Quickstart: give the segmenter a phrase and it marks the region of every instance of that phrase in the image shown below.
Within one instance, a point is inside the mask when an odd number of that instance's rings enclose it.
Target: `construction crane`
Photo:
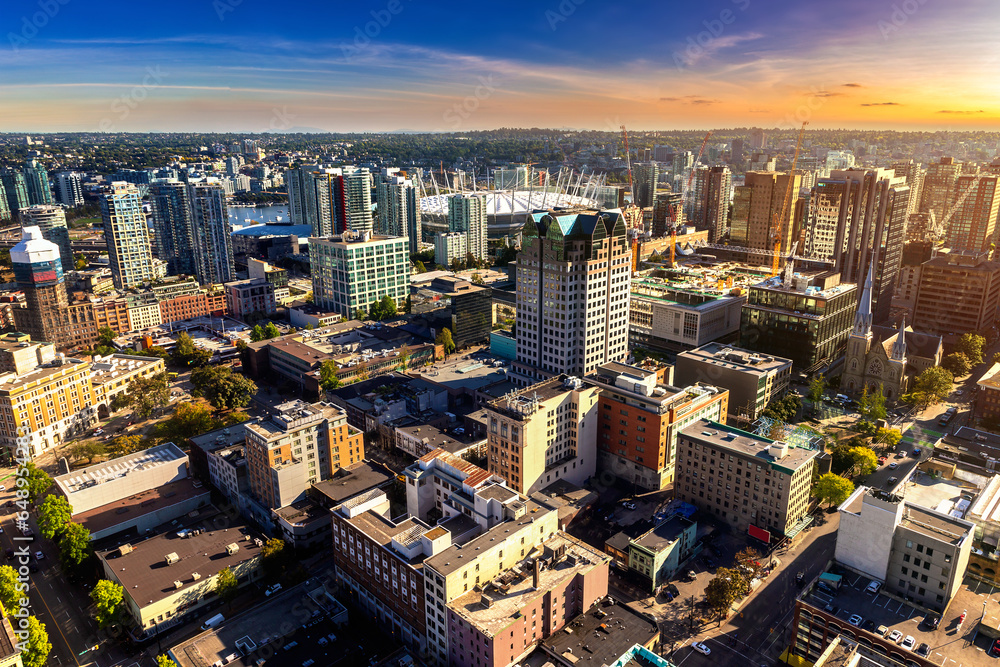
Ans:
[[[632,258],[631,264],[633,273],[638,270],[640,250],[639,238],[641,233],[642,223],[642,211],[636,202],[636,194],[632,171],[627,131],[625,125],[621,125],[621,130],[625,151],[629,187],[632,197],[632,201],[623,211],[623,215],[630,238],[630,242]]]
[[[794,181],[794,173],[801,148],[804,131],[808,121],[804,121],[799,132],[792,163],[788,175],[788,181],[781,209],[773,219],[772,227],[773,243],[772,263],[770,275],[772,277],[779,275],[780,265],[780,254],[785,225],[788,216],[788,212]]]
[[[686,196],[690,189],[696,166],[702,157],[708,141],[712,134],[710,130],[705,136],[702,143],[697,156],[692,165],[687,180],[683,189],[682,189],[680,201],[671,208],[670,215],[671,220],[670,235],[671,240],[670,245],[670,266],[672,269],[675,265],[677,216],[677,209],[679,205],[683,210],[686,200]]]

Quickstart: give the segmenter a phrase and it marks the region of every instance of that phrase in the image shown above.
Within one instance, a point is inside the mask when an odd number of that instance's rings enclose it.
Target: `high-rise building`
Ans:
[[[55,175],[54,183],[55,197],[56,201],[68,207],[74,207],[82,205],[84,201],[82,185],[82,178],[80,174],[76,172],[60,172]]]
[[[314,170],[306,177],[312,179],[312,190],[308,204],[314,208],[309,212],[310,218],[313,222],[313,234],[319,236],[328,236],[343,232],[346,228],[346,199],[344,191],[344,181],[341,169],[325,169]]]
[[[23,173],[11,170],[7,170],[2,175],[2,182],[6,193],[7,201],[7,205],[12,217],[16,218],[19,214],[20,210],[30,205],[27,183]]]
[[[874,264],[873,311],[876,325],[888,321],[892,296],[896,285],[900,264],[910,193],[904,177],[895,175],[891,170],[880,169],[852,169],[832,172],[829,178],[821,179],[811,192],[806,227],[803,231],[805,243],[805,254],[833,261],[844,282],[862,284],[869,261]]]
[[[75,269],[75,264],[64,211],[61,207],[49,204],[39,204],[22,209],[20,216],[22,228],[31,227],[39,227],[45,239],[59,246],[59,251],[64,271],[71,271]]]
[[[195,257],[192,224],[192,215],[187,184],[177,180],[159,180],[149,185],[149,198],[152,216],[152,246],[155,257],[167,262],[169,275],[195,275]]]
[[[392,174],[382,176],[376,186],[376,200],[378,216],[377,233],[392,236],[404,236],[408,238],[411,253],[418,253],[421,236],[421,227],[420,214],[417,199],[417,190],[412,180]]]
[[[910,204],[908,208],[908,213],[911,214],[917,212],[921,199],[921,193],[923,181],[923,171],[920,164],[911,159],[903,161],[903,160],[892,162],[890,167],[897,176],[903,176],[911,190]]]
[[[658,192],[654,203],[651,227],[652,238],[659,238],[669,234],[672,227],[680,228],[684,226],[687,220],[682,203],[682,194],[678,192]],[[674,217],[671,217],[672,212]]]
[[[701,230],[708,230],[709,242],[714,243],[719,241],[727,231],[730,189],[732,188],[731,173],[727,165],[696,169],[692,185],[692,191],[688,193],[690,208],[689,222]]]
[[[15,321],[18,331],[30,335],[35,341],[60,342],[64,336],[64,312],[68,305],[68,301],[59,249],[56,244],[45,239],[39,227],[30,226],[22,229],[22,239],[10,250],[15,281],[25,296],[24,308],[15,309]]]
[[[484,260],[488,258],[487,241],[487,200],[485,195],[469,194],[454,195],[448,199],[448,218],[449,232],[459,232],[465,234],[467,238],[467,252],[478,260]]]
[[[111,183],[108,190],[101,198],[101,208],[112,276],[116,289],[124,290],[141,285],[154,279],[154,273],[152,251],[140,194],[137,186],[126,182],[116,181]]]
[[[620,211],[575,210],[533,213],[522,230],[523,244],[516,265],[517,300],[517,358],[514,364],[515,374],[529,380],[562,373],[583,376],[600,364],[623,359],[627,354],[630,280],[630,253],[624,219]]]
[[[310,263],[315,304],[320,308],[341,313],[345,317],[353,317],[360,308],[366,310],[375,302],[389,295],[400,307],[409,293],[410,266],[407,239],[400,237],[375,236],[348,232],[342,235],[310,238]]]
[[[928,165],[924,176],[918,212],[925,213],[933,212],[937,221],[944,219],[954,200],[956,179],[961,172],[962,164],[949,157],[943,157],[936,163],[932,163]]]
[[[372,232],[374,227],[371,199],[371,176],[367,167],[360,167],[352,170],[344,169],[343,184],[343,194],[346,200],[340,205],[346,215],[345,220],[347,226],[337,231],[348,229],[357,232]]]
[[[0,179],[0,221],[8,221],[12,219],[12,215],[8,203],[6,190],[3,181]]]
[[[334,230],[323,230],[317,226],[316,190],[312,173],[319,168],[314,165],[305,165],[286,171],[286,183],[289,200],[289,217],[293,223],[301,225],[309,224],[313,230],[313,235],[324,236],[331,234]]]
[[[766,148],[766,141],[767,137],[765,132],[760,128],[753,128],[750,133],[749,146],[751,150],[760,150]]]
[[[53,204],[52,193],[47,171],[41,164],[34,160],[28,160],[25,165],[24,174],[27,188],[29,201],[31,205],[42,204]]]
[[[636,204],[640,207],[644,208],[653,206],[659,177],[659,164],[655,162],[643,162],[633,166],[635,188]]]
[[[730,148],[730,163],[738,165],[742,163],[744,159],[744,152],[745,144],[743,138],[736,138],[732,140]]]
[[[671,177],[673,189],[679,192],[682,188],[689,171],[693,168],[695,156],[691,151],[680,151],[674,154],[673,162],[671,172]]]
[[[235,278],[235,274],[230,225],[224,190],[219,183],[197,183],[189,186],[189,197],[192,213],[191,217],[193,244],[193,251],[195,258],[195,274],[200,284],[212,284],[229,282]]]
[[[965,197],[961,204],[954,210],[945,230],[945,245],[954,250],[983,251],[989,250],[994,243],[1000,206],[1000,176],[961,175],[956,178],[954,195],[952,201],[957,202],[961,196]]]
[[[988,331],[997,323],[1000,304],[1000,263],[988,261],[988,252],[954,252],[942,253],[920,265],[920,279],[914,310],[914,321],[923,331],[957,339],[957,335],[971,331]]]
[[[730,240],[733,245],[763,250],[773,250],[772,228],[780,217],[790,177],[792,180],[792,189],[786,216],[782,223],[781,246],[782,253],[788,252],[795,237],[794,213],[800,190],[801,177],[798,172],[792,175],[782,172],[760,172],[750,171],[745,174],[745,185],[735,187],[730,234]]]
[[[435,238],[435,263],[445,267],[451,267],[454,261],[463,262],[466,260],[468,254],[467,235],[459,232],[438,233]]]

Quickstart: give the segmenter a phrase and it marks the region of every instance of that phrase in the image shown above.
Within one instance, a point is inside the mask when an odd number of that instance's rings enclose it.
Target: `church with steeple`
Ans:
[[[915,331],[906,325],[905,317],[898,328],[872,325],[872,267],[869,266],[867,277],[858,305],[853,327],[848,339],[843,372],[841,376],[841,391],[849,394],[860,395],[866,386],[871,394],[881,386],[888,404],[895,403],[901,395],[909,392],[912,379],[927,368],[939,365],[943,352],[942,340],[940,336]]]

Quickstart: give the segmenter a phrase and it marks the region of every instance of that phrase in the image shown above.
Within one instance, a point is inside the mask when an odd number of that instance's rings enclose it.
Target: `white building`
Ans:
[[[451,197],[448,201],[448,218],[449,232],[459,232],[465,234],[467,238],[467,252],[473,255],[476,259],[484,260],[488,257],[487,242],[487,199],[485,195],[463,194]]]
[[[101,207],[110,266],[115,287],[120,290],[126,290],[154,280],[152,249],[139,190],[135,185],[126,182],[116,181],[111,184],[109,191],[101,198]]]
[[[401,237],[375,236],[349,232],[325,238],[312,237],[309,241],[314,304],[321,309],[339,312],[345,317],[352,317],[358,309],[368,309],[373,302],[389,296],[401,307],[409,293],[410,269],[407,239]]]
[[[441,266],[450,267],[453,261],[457,259],[462,262],[466,260],[468,252],[467,238],[464,233],[456,232],[451,232],[447,233],[439,233],[435,238],[435,263]]]

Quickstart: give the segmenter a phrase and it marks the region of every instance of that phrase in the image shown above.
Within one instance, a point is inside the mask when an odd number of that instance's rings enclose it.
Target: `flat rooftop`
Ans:
[[[660,633],[657,625],[632,610],[628,606],[615,604],[606,606],[597,605],[574,619],[561,631],[555,632],[541,642],[541,646],[544,651],[572,663],[586,656],[589,664],[598,665],[611,665],[636,644],[646,646]]]
[[[678,358],[684,357],[700,361],[715,366],[737,369],[746,372],[763,374],[786,366],[791,368],[792,360],[776,356],[759,353],[728,345],[713,342],[698,348],[678,353]]]
[[[633,541],[635,544],[655,552],[661,551],[679,538],[682,532],[691,526],[694,522],[679,515],[675,515],[650,530]]]
[[[481,389],[489,385],[505,381],[507,378],[506,369],[492,366],[492,358],[466,356],[445,361],[439,361],[430,366],[415,370],[409,372],[430,382],[442,385],[453,391],[457,391],[463,389],[473,391]]]
[[[192,437],[188,440],[202,449],[209,452],[234,446],[245,442],[246,438],[246,429],[247,421],[243,423],[214,430],[204,434]]]
[[[329,524],[329,510],[325,508],[310,498],[305,498],[287,506],[272,510],[277,516],[294,526],[301,526],[322,519]]]
[[[929,648],[929,659],[933,664],[954,667],[981,667],[997,665],[996,659],[985,653],[994,640],[977,630],[984,603],[988,603],[996,588],[967,577],[943,615],[937,629],[931,630],[921,624],[927,612],[882,594],[872,596],[864,592],[871,578],[852,572],[845,572],[842,586],[835,595],[828,595],[814,586],[807,587],[800,599],[805,603],[822,611],[828,604],[840,623],[840,630],[849,637],[863,637],[869,644],[879,639],[875,630],[882,625],[915,638],[915,648],[926,642]],[[865,621],[871,621],[875,629],[867,630],[851,627],[846,621],[854,614],[860,614]],[[996,629],[995,605],[987,604],[986,622]],[[889,649],[903,659],[911,654],[904,649],[898,647]],[[967,620],[959,631],[958,620],[964,609],[968,612]],[[883,644],[889,647],[888,639],[882,639]]]
[[[125,522],[133,521],[146,515],[161,511],[166,508],[201,496],[204,500],[199,504],[206,505],[210,504],[210,491],[200,483],[191,478],[186,478],[162,485],[73,516],[73,520],[87,528],[92,534]]]
[[[162,360],[155,358],[121,354],[114,354],[100,362],[91,362],[91,383],[96,384],[103,384],[116,379],[120,376],[145,369],[158,364],[162,365]]]
[[[432,528],[418,519],[408,516],[397,523],[380,515],[373,511],[367,511],[352,517],[343,516],[343,520],[349,523],[365,535],[401,560],[416,568],[421,568],[425,557],[422,552],[410,559],[392,547],[391,542],[395,539],[402,544],[410,543]]]
[[[0,393],[19,389],[33,383],[43,383],[53,376],[69,374],[82,368],[88,362],[67,357],[62,363],[56,362],[50,362],[22,375],[17,375],[11,372],[0,374]]]
[[[693,423],[680,433],[685,437],[727,451],[757,459],[770,465],[792,470],[796,470],[802,466],[807,464],[818,454],[816,450],[801,448],[790,445],[787,446],[787,454],[778,460],[771,454],[770,447],[775,441],[708,420],[703,419]]]
[[[346,468],[341,468],[329,479],[314,484],[313,490],[321,494],[332,506],[339,504],[347,499],[365,491],[381,486],[391,481],[396,476],[394,472],[382,464],[371,460],[365,459]]]
[[[157,466],[187,458],[186,454],[173,443],[165,443],[160,445],[62,475],[52,479],[73,505],[72,494],[76,492],[110,480],[124,477],[134,471],[148,470]]]
[[[962,498],[963,493],[975,496],[979,491],[977,487],[969,483],[956,479],[949,480],[941,478],[936,478],[918,471],[903,487],[902,494],[906,502],[960,518],[964,517],[966,509],[971,505],[970,501]]]
[[[482,593],[473,590],[449,602],[447,606],[456,614],[492,638],[509,626],[512,619],[532,600],[580,573],[586,572],[596,565],[611,560],[605,554],[563,533],[557,533],[543,544],[546,558],[550,557],[557,548],[564,547],[566,557],[554,564],[542,568],[539,575],[539,586],[535,588],[532,572],[527,559],[495,579],[508,578],[509,587],[505,592],[489,585]],[[483,603],[484,598],[491,600],[489,606]]]
[[[838,509],[856,514],[861,513],[866,497],[875,497],[884,502],[905,502],[906,511],[899,525],[938,541],[956,545],[963,539],[970,529],[967,522],[959,518],[941,514],[934,510],[916,505],[900,497],[881,490],[860,486]]]
[[[118,548],[98,551],[97,555],[106,561],[133,600],[143,607],[176,593],[175,580],[182,583],[182,589],[195,583],[194,574],[198,574],[200,580],[207,579],[227,567],[233,567],[260,554],[260,547],[255,540],[260,538],[239,517],[233,518],[223,514],[213,506],[183,524],[166,526],[169,531],[132,545],[132,551],[122,556]],[[181,537],[177,534],[184,527],[202,531],[198,534],[189,533],[187,537]],[[179,560],[169,566],[166,561],[167,554],[176,554]],[[226,552],[229,544],[236,544],[240,550],[231,555]]]

